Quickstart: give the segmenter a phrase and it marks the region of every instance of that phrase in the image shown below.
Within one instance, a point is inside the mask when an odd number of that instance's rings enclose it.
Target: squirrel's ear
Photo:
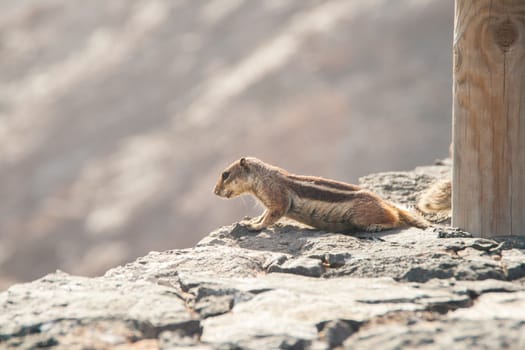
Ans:
[[[241,167],[242,167],[246,169],[248,169],[248,165],[245,157],[242,157],[239,162]]]

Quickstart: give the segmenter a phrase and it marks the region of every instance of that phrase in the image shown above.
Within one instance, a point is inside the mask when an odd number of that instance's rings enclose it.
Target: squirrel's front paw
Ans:
[[[253,220],[254,219],[244,219],[238,222],[241,226],[247,226],[251,224]]]
[[[240,225],[249,229],[252,226],[258,225],[257,218],[247,218],[242,220],[239,223]]]

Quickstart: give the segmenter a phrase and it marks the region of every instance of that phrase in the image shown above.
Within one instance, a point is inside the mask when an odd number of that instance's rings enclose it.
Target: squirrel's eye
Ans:
[[[227,172],[223,172],[222,175],[222,179],[223,181],[227,179],[229,177],[230,173],[226,171]]]

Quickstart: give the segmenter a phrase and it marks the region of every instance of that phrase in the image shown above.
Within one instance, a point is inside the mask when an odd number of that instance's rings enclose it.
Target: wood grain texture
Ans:
[[[453,149],[454,168],[453,173],[452,224],[483,236],[525,235],[525,0],[455,0],[453,104]]]

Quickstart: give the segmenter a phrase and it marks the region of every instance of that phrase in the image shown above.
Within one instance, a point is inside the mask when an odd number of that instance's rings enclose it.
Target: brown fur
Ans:
[[[451,178],[449,177],[433,183],[421,196],[416,206],[421,212],[427,214],[444,212],[446,214],[451,211],[452,203],[452,187]],[[451,143],[449,147],[449,156],[453,158],[453,144]]]
[[[371,231],[378,231],[400,227],[411,226],[422,228],[428,227],[428,222],[382,199],[377,195],[358,186],[312,176],[300,176],[291,174],[284,170],[265,163],[255,158],[242,158],[226,168],[219,178],[214,190],[215,194],[222,197],[231,198],[247,193],[253,195],[261,201],[267,209],[262,215],[252,220],[243,222],[249,229],[257,231],[265,228],[277,222],[281,217],[285,216],[319,229],[336,232],[349,232],[362,230]]]
[[[423,194],[419,200],[416,207],[424,213],[431,213],[451,210],[451,196],[452,188],[450,179],[445,179],[435,183],[426,190]]]

